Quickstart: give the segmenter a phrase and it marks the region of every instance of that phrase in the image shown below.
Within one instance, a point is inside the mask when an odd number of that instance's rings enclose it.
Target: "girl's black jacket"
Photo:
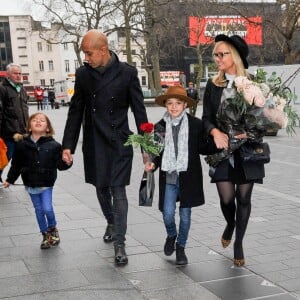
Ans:
[[[10,169],[7,176],[7,182],[13,184],[18,178],[21,175],[24,185],[31,187],[52,187],[56,181],[57,175],[57,169],[62,170],[68,169],[71,165],[67,165],[62,159],[62,149],[61,144],[54,140],[54,138],[49,136],[43,136],[35,143],[31,140],[30,136],[26,136],[20,141],[16,143],[16,147],[13,156]]]

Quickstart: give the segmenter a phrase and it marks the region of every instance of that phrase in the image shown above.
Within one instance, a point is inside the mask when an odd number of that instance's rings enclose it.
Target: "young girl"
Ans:
[[[57,177],[57,169],[62,170],[66,170],[71,166],[62,161],[62,149],[60,144],[53,139],[54,131],[50,121],[46,115],[42,113],[35,113],[29,117],[27,129],[28,134],[25,135],[17,142],[16,147],[6,181],[2,184],[6,187],[15,182],[20,175],[31,198],[35,211],[39,227],[43,237],[41,245],[41,249],[48,249],[51,245],[55,246],[59,244],[60,240],[56,224],[56,220],[52,204],[52,196],[53,186]]]
[[[195,105],[195,101],[187,96],[186,90],[180,86],[171,86],[166,90],[165,94],[157,97],[155,101],[158,105],[166,107],[166,111],[163,117],[155,126],[155,131],[160,135],[165,137],[164,146],[164,150],[159,157],[154,158],[153,162],[145,162],[145,171],[150,171],[160,166],[159,179],[159,208],[163,214],[163,218],[167,233],[167,237],[164,247],[164,253],[168,256],[172,255],[175,249],[175,241],[176,243],[176,264],[185,266],[188,262],[185,252],[185,247],[190,227],[191,219],[191,207],[199,206],[204,204],[203,181],[202,168],[199,154],[215,153],[217,150],[212,140],[209,143],[204,137],[204,128],[201,120],[186,113],[186,108]],[[180,220],[178,232],[176,226],[175,219],[176,201],[179,200],[179,214]]]

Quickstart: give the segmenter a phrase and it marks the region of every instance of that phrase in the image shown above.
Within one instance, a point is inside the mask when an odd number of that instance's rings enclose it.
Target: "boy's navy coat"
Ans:
[[[178,200],[180,201],[180,207],[194,207],[204,204],[203,178],[201,162],[199,154],[212,154],[218,151],[212,140],[206,140],[205,135],[203,121],[188,114],[189,136],[188,141],[188,155],[189,155],[187,171],[179,173],[179,179],[180,195]],[[166,172],[159,169],[159,209],[163,211],[166,180]],[[165,121],[162,118],[155,126],[155,130],[164,136],[166,125]],[[163,152],[160,156],[154,159],[155,166],[160,166]]]

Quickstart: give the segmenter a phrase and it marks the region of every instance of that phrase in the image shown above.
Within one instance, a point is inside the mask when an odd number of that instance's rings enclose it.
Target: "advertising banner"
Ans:
[[[189,32],[190,36],[189,40],[190,46],[196,46],[198,43],[203,44],[207,44],[211,43],[215,36],[219,34],[224,34],[229,36],[234,35],[238,35],[245,39],[246,43],[250,45],[262,45],[262,16],[248,17],[247,19],[239,16],[209,16],[201,18],[190,16],[189,19]]]

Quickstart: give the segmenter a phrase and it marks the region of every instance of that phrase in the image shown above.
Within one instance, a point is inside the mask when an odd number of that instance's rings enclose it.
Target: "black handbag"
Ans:
[[[264,142],[258,143],[253,143],[255,142],[249,143],[247,142],[240,147],[240,156],[242,161],[245,162],[254,162],[263,164],[271,162],[270,161],[270,149],[268,143]]]
[[[154,176],[154,172],[144,172],[143,175],[140,185],[139,192],[139,206],[146,206],[151,207],[152,205],[154,194],[155,185]]]

